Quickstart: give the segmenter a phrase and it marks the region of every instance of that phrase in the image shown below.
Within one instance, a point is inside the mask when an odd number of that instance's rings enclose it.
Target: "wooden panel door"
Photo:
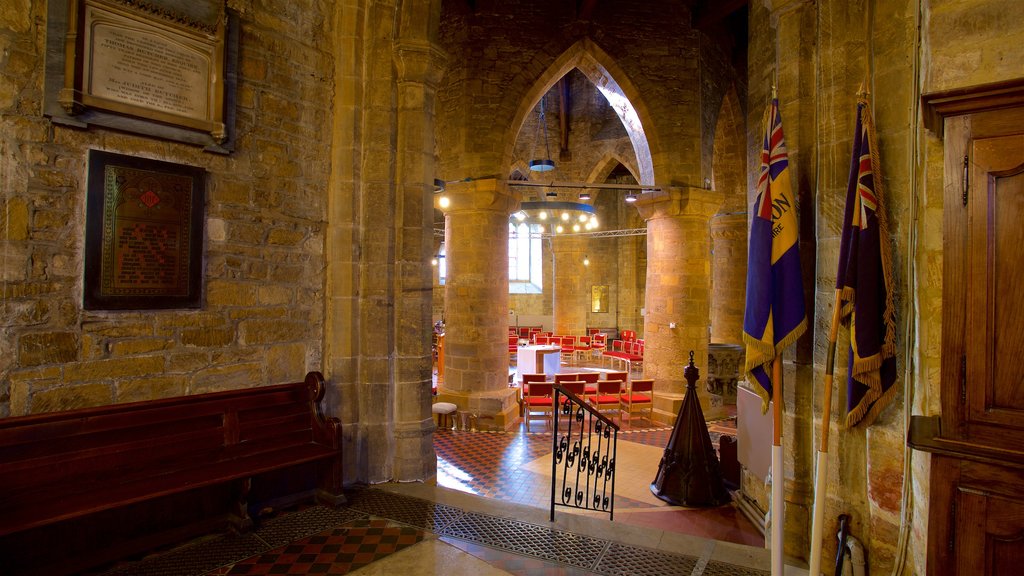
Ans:
[[[957,574],[966,575],[973,574],[999,576],[1016,576],[1022,573],[1024,561],[1024,503],[1014,498],[1007,498],[971,489],[960,489],[957,495],[956,560]]]
[[[973,139],[971,149],[971,184],[967,209],[967,266],[965,348],[966,385],[963,396],[967,437],[1019,448],[1024,438],[1024,263],[1024,133],[1014,135]]]

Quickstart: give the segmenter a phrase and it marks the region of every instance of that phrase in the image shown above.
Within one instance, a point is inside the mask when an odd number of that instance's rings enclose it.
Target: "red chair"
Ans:
[[[613,410],[620,413],[621,418],[621,402],[620,397],[622,393],[622,387],[624,383],[616,380],[606,380],[597,382],[597,389],[595,394],[588,396],[587,400],[598,412],[603,412]]]
[[[620,394],[620,412],[631,416],[637,408],[642,409],[646,407],[649,413],[648,420],[652,422],[653,412],[653,400],[654,396],[653,387],[653,379],[636,379],[632,381],[627,392]]]
[[[588,354],[591,350],[591,336],[580,336],[577,341],[574,347],[574,356],[573,354],[574,363],[579,355],[583,354]]]
[[[546,379],[546,375],[542,373],[540,374],[522,374],[522,380],[519,387],[518,397],[517,400],[520,406],[520,415],[524,414],[523,405],[524,407],[524,396],[528,393],[530,384],[536,382],[544,382]]]
[[[574,336],[561,336],[561,359],[564,361],[568,361],[571,365],[574,358],[576,337]]]
[[[595,394],[597,390],[597,384],[599,380],[600,374],[599,372],[585,372],[583,373],[577,374],[579,380],[584,381],[586,385],[584,393],[589,396]]]
[[[607,372],[603,374],[605,380],[616,380],[621,382],[625,385],[628,380],[628,372]]]
[[[524,408],[524,421],[526,425],[527,432],[530,432],[530,423],[531,417],[535,414],[540,414],[550,423],[554,414],[553,397],[553,383],[549,382],[533,382],[529,388],[529,393],[524,393],[524,398],[523,402]]]
[[[607,335],[603,333],[596,333],[591,338],[591,353],[599,356],[606,350],[607,344]]]
[[[586,383],[579,380],[564,380],[560,382],[556,385],[572,393],[578,397],[580,402],[585,402],[585,389]],[[561,410],[561,406],[555,406],[555,418],[562,414]],[[563,403],[563,405],[570,400],[563,394],[560,399]]]

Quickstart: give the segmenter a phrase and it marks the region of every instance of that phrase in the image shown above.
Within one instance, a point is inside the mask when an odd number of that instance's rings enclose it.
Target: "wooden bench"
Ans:
[[[627,372],[631,372],[634,365],[642,364],[644,356],[644,344],[642,340],[624,341],[616,340],[613,344],[613,350],[603,352],[602,356],[608,359],[610,363],[615,362],[622,362]]]
[[[336,418],[324,418],[320,404],[326,390],[321,373],[311,371],[302,382],[0,419],[0,550],[22,552],[24,564],[42,561],[29,549],[40,538],[76,538],[85,531],[118,532],[118,527],[141,515],[151,517],[160,535],[148,534],[136,544],[93,543],[78,548],[104,548],[107,552],[89,561],[109,561],[166,541],[218,528],[245,531],[253,526],[253,514],[271,502],[277,504],[311,498],[332,506],[343,503],[341,425]],[[70,558],[63,563],[64,570],[80,569],[82,563]],[[17,574],[18,562],[6,558],[13,570]],[[126,515],[118,516],[117,510],[135,507]],[[41,559],[48,559],[53,551],[43,550]],[[192,528],[174,525],[176,518]],[[130,540],[138,533],[119,537]],[[59,565],[47,573],[61,572]]]

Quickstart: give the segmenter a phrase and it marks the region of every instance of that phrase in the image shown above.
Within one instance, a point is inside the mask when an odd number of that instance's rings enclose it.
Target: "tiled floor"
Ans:
[[[438,457],[437,485],[468,493],[508,502],[549,509],[551,500],[551,476],[535,472],[538,463],[552,453],[552,435],[548,433],[526,433],[521,429],[507,434],[443,430],[436,431],[434,444]],[[673,430],[642,419],[625,428],[618,434],[620,458],[646,456],[636,467],[618,466],[616,480],[614,521],[753,546],[764,547],[764,539],[754,526],[731,504],[719,507],[698,509],[672,506],[654,497],[649,488],[657,473],[660,458]],[[709,424],[709,434],[715,447],[721,434],[735,435],[735,419],[730,419]]]
[[[106,572],[103,576],[205,576],[243,574],[259,575],[276,574],[292,575],[323,574],[401,575],[443,574],[447,576],[492,575],[671,575],[766,576],[767,557],[764,551],[653,530],[614,526],[603,520],[581,517],[563,517],[553,523],[546,520],[543,510],[506,504],[422,484],[404,484],[352,491],[349,504],[334,511],[317,505],[280,515],[266,522],[254,533],[242,536],[225,535],[197,541],[183,547],[136,562],[126,562]]]
[[[139,561],[124,562],[104,572],[103,576],[198,576],[287,574],[444,575],[662,575],[767,575],[768,556],[762,536],[730,505],[706,509],[688,509],[671,506],[653,497],[650,486],[672,429],[641,419],[626,423],[619,435],[619,461],[633,463],[618,467],[613,523],[606,514],[557,510],[554,522],[549,520],[551,477],[542,473],[553,452],[551,431],[496,433],[441,429],[434,435],[438,460],[437,486],[422,484],[396,484],[353,490],[346,505],[335,509],[312,506],[282,513],[261,523],[256,531],[245,535],[215,535]],[[733,419],[708,425],[715,446],[719,435],[735,434]]]

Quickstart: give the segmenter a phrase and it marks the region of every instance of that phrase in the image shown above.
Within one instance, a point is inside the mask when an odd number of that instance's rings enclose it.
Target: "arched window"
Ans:
[[[509,267],[509,293],[538,294],[543,291],[541,249],[541,234],[538,227],[524,223],[515,224],[509,223],[508,247]]]

